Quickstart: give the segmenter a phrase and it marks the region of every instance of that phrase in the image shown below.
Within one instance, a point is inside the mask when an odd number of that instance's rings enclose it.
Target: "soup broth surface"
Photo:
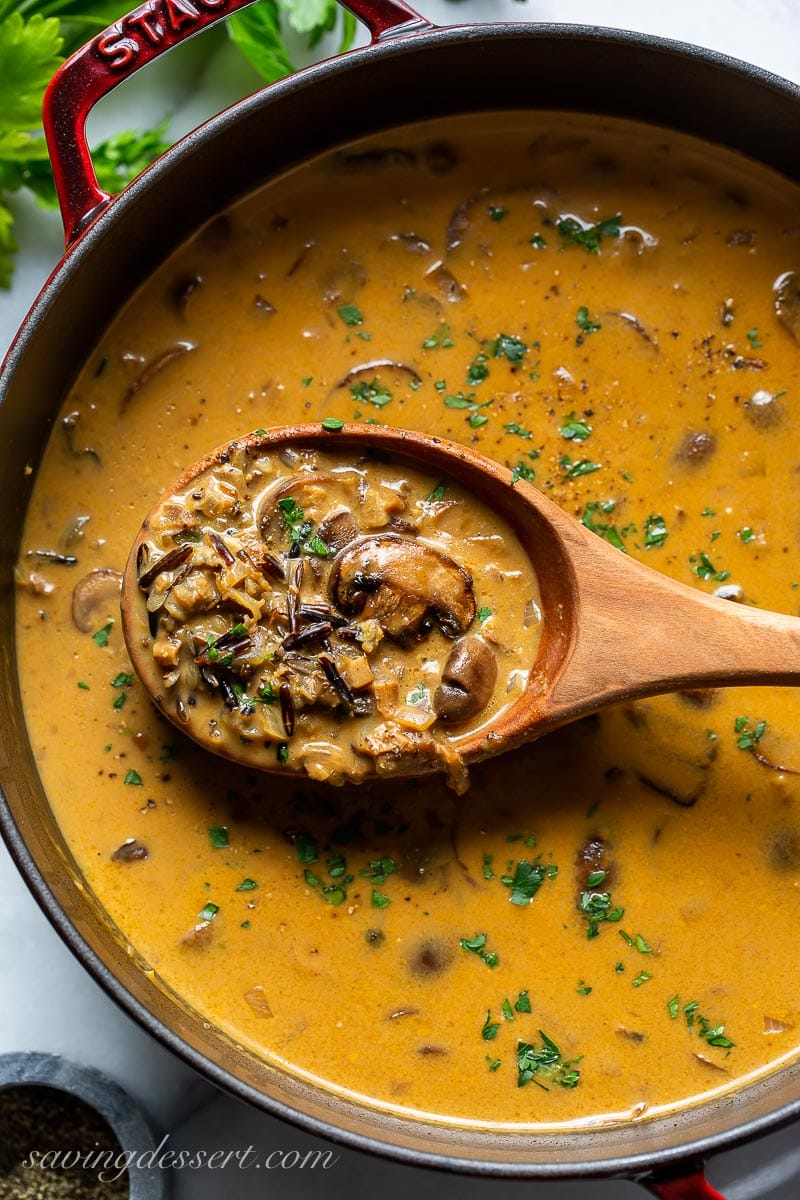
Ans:
[[[404,426],[472,444],[536,485],[616,548],[683,582],[740,602],[797,614],[800,588],[800,390],[796,319],[800,213],[797,188],[758,166],[700,142],[636,125],[568,115],[499,114],[410,127],[333,152],[266,185],[184,244],[112,321],[62,407],[37,475],[18,568],[18,653],[26,718],[45,790],[85,880],[152,973],[238,1042],[294,1072],[383,1108],[430,1114],[444,1122],[532,1126],[639,1119],[739,1085],[798,1052],[800,1003],[794,935],[800,921],[800,699],[786,688],[685,693],[618,707],[471,771],[471,790],[459,798],[438,778],[333,788],[269,776],[213,757],[181,736],[150,704],[126,657],[113,581],[73,618],[73,587],[92,570],[121,571],[142,518],[169,483],[215,446],[264,426],[329,418]]]

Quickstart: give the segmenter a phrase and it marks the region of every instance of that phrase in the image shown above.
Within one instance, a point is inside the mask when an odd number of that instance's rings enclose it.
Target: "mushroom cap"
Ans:
[[[465,632],[475,617],[476,607],[471,576],[454,560],[440,551],[416,540],[395,534],[383,534],[364,538],[352,543],[339,554],[332,567],[329,583],[330,598],[343,613],[365,619],[376,619],[389,637],[401,643],[419,636],[427,619],[437,623],[446,636],[454,638]]]

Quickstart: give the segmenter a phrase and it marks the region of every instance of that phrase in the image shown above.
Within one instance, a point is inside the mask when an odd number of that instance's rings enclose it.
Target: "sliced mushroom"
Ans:
[[[320,523],[318,531],[320,537],[328,548],[337,553],[355,540],[358,535],[358,528],[352,513],[349,509],[342,508],[331,514]]]
[[[186,354],[192,352],[197,348],[195,344],[188,342],[178,342],[146,365],[139,376],[133,381],[123,396],[120,403],[120,414],[124,413],[136,394],[140,391],[167,366],[172,362]]]
[[[132,838],[129,838],[118,847],[111,856],[112,861],[128,864],[139,861],[144,861],[150,856],[146,846]]]
[[[716,448],[716,437],[708,431],[688,431],[684,436],[676,452],[676,459],[690,466],[695,466],[708,459],[713,453]]]
[[[743,405],[745,414],[752,425],[761,429],[773,428],[781,422],[784,412],[779,395],[764,389],[758,389]]]
[[[451,722],[461,722],[474,716],[486,706],[491,698],[496,683],[498,671],[495,655],[485,642],[474,636],[467,636],[459,639],[453,647],[442,669],[442,682],[433,696],[433,708],[439,718]]]
[[[795,340],[800,342],[800,273],[793,271],[788,271],[779,277],[774,283],[774,308],[778,320]]]
[[[81,633],[91,633],[96,629],[98,618],[114,615],[119,607],[122,574],[113,568],[100,568],[90,572],[75,585],[72,598],[72,618],[75,625]]]
[[[347,615],[377,620],[386,634],[397,641],[404,642],[425,634],[431,622],[436,621],[446,636],[454,638],[466,631],[475,616],[476,608],[471,577],[455,560],[435,549],[395,534],[381,534],[355,542],[340,554],[333,566],[329,585],[331,600]]]

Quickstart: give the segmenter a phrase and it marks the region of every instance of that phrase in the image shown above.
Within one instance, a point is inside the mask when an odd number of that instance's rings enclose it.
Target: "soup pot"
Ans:
[[[642,1124],[534,1134],[447,1127],[412,1116],[387,1115],[292,1076],[234,1043],[145,972],[84,882],[52,816],[40,782],[22,716],[15,664],[13,574],[33,474],[61,400],[111,315],[171,249],[220,210],[276,173],[341,142],[407,122],[461,112],[529,108],[570,110],[635,118],[725,144],[800,181],[800,90],[781,79],[718,54],[639,34],[575,26],[505,24],[436,28],[400,0],[347,0],[372,35],[372,45],[301,71],[238,104],[185,138],[113,200],[97,184],[85,138],[86,114],[105,93],[165,50],[241,7],[249,0],[150,0],[96,38],[62,67],[46,93],[45,124],[66,232],[67,253],[40,294],[7,356],[0,378],[0,490],[4,507],[0,533],[0,724],[4,731],[0,749],[1,825],[12,853],[40,905],[70,947],[115,1000],[161,1041],[215,1083],[259,1108],[341,1142],[408,1162],[497,1177],[536,1179],[623,1176],[639,1180],[664,1200],[710,1200],[718,1195],[703,1178],[702,1162],[711,1154],[800,1117],[800,1061],[733,1093]]]

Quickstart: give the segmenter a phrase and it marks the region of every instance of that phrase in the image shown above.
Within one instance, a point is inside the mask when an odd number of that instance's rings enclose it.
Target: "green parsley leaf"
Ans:
[[[447,490],[447,486],[443,481],[437,484],[425,498],[425,501],[431,503],[441,502],[444,498]]]
[[[723,582],[730,577],[730,572],[726,571],[718,571],[711,561],[708,555],[704,552],[700,552],[699,554],[690,556],[689,562],[693,564],[692,571],[697,577],[705,581],[712,580],[716,582]]]
[[[373,908],[381,909],[387,907],[391,902],[390,898],[383,893],[376,889],[373,889],[371,895],[371,902]]]
[[[561,436],[568,440],[581,441],[585,440],[592,434],[592,426],[585,421],[577,418],[575,412],[571,412],[564,423],[559,430]]]
[[[487,211],[492,221],[496,222],[500,221],[508,215],[508,210],[498,206],[490,205]]]
[[[643,970],[632,982],[632,986],[637,988],[652,978],[651,974]]]
[[[228,828],[223,826],[217,827],[210,827],[208,831],[210,842],[213,849],[221,849],[229,847],[229,837]]]
[[[332,417],[325,417],[321,423],[323,428],[327,431],[336,432],[342,429],[345,423],[343,419]]]
[[[363,315],[357,306],[350,304],[338,307],[337,311],[343,322],[348,326],[359,326],[363,324]]]
[[[514,1005],[514,1007],[517,1013],[530,1013],[532,1010],[528,990],[523,990],[520,993]]]
[[[657,548],[662,546],[668,537],[668,533],[664,519],[661,515],[652,514],[646,518],[644,525],[644,542],[645,548]]]
[[[534,481],[536,476],[535,470],[523,462],[518,462],[512,471],[511,480],[511,485],[515,484],[521,479],[530,482]]]
[[[491,1017],[491,1010],[487,1010],[486,1018],[481,1031],[483,1040],[490,1041],[495,1039],[500,1027],[500,1022],[492,1022]]]
[[[667,1002],[667,1006],[670,1017],[674,1020],[677,1019],[679,1011],[679,998],[677,994]]]
[[[143,786],[142,778],[136,770],[132,768],[128,770],[124,779],[124,784],[132,786]]]
[[[247,892],[256,889],[258,885],[253,879],[246,877],[235,889],[236,892]]]
[[[484,853],[482,867],[484,878],[488,880],[495,878],[495,874],[491,866],[493,856],[487,853]]]
[[[114,620],[109,620],[105,626],[92,635],[92,639],[98,647],[103,648],[107,646],[110,634],[114,624]]]
[[[324,558],[329,557],[331,552],[319,536],[314,532],[312,522],[306,521],[304,511],[292,497],[286,497],[277,501],[277,506],[281,512],[285,529],[289,536],[291,545],[299,547],[306,554]]]
[[[763,344],[759,339],[759,332],[757,328],[753,328],[747,332],[746,336],[752,348],[756,349],[761,348]]]
[[[84,681],[77,681],[77,687],[83,690],[90,690],[89,684]]]
[[[576,313],[576,322],[582,335],[589,335],[601,329],[602,327],[601,323],[590,318],[587,306],[580,306]]]
[[[499,962],[499,956],[494,952],[486,952],[487,937],[486,933],[477,934],[472,938],[467,939],[463,938],[459,940],[459,945],[466,951],[477,955],[491,969],[497,966]]]
[[[590,890],[581,893],[577,908],[587,920],[587,938],[591,939],[599,935],[599,926],[601,922],[619,922],[624,914],[624,908],[613,906],[610,892],[598,892]]]
[[[491,353],[494,358],[504,357],[513,365],[517,365],[522,362],[529,349],[528,345],[517,336],[500,333],[491,344]]]
[[[556,224],[556,228],[564,243],[580,246],[590,253],[598,254],[602,240],[606,237],[615,238],[620,237],[621,215],[617,215],[607,218],[593,225],[584,223],[577,218],[570,216],[560,218]]]
[[[504,425],[504,429],[508,432],[527,440],[532,440],[533,434],[521,426],[515,423],[508,423]]]
[[[499,1068],[501,1064],[501,1060],[499,1058],[493,1059],[487,1055],[486,1057],[486,1061],[488,1065],[488,1070],[491,1072],[495,1072]]]
[[[572,461],[568,455],[564,455],[559,459],[559,463],[564,471],[564,478],[570,480],[578,478],[595,472],[601,469],[601,464],[585,459]]]
[[[380,409],[391,403],[393,396],[392,392],[376,378],[369,382],[362,380],[350,387],[351,396],[356,400]]]
[[[540,1029],[541,1048],[537,1048],[536,1043],[518,1041],[517,1050],[518,1086],[521,1087],[532,1081],[547,1090],[541,1079],[569,1089],[576,1087],[580,1079],[580,1071],[573,1069],[583,1056],[572,1060],[563,1061],[558,1046]]]
[[[298,861],[303,864],[309,865],[318,862],[318,851],[316,843],[313,839],[301,834],[295,839],[295,849]]]
[[[734,730],[737,735],[737,747],[742,750],[753,750],[763,735],[766,729],[766,720],[760,720],[752,727],[748,717],[739,716],[735,719]]]
[[[529,239],[530,245],[537,249],[544,249],[547,247],[547,243],[544,237],[540,233],[536,233]]]
[[[588,985],[581,979],[576,989],[578,994],[584,996],[591,994],[592,990],[592,987]]]
[[[511,889],[510,902],[521,907],[530,903],[534,898],[548,874],[546,865],[541,863],[537,858],[533,863],[523,859],[518,862],[513,875],[503,875],[500,880],[505,886]]]
[[[200,912],[198,915],[201,921],[209,921],[215,918],[219,910],[219,906],[209,901]]]

